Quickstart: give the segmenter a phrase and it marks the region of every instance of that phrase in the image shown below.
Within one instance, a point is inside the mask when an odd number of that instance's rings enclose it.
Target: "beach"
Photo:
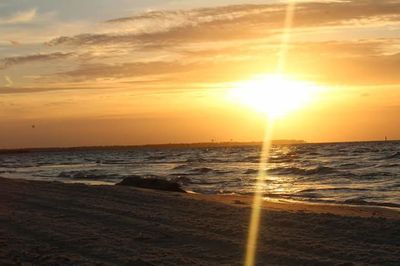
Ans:
[[[243,261],[251,201],[250,197],[172,193],[117,186],[92,186],[81,184],[0,179],[0,265],[241,265]],[[397,265],[400,260],[400,215],[398,209],[375,207],[324,205],[296,203],[265,202],[262,216],[257,263],[263,265],[348,265],[354,264]]]

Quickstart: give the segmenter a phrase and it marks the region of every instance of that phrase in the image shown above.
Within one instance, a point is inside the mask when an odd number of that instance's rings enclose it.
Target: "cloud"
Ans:
[[[4,69],[12,66],[15,65],[34,62],[40,62],[52,60],[63,59],[70,57],[74,55],[74,53],[73,53],[54,52],[56,53],[42,54],[38,54],[22,56],[11,57],[7,57],[2,59],[0,59],[0,69]]]
[[[4,18],[0,18],[0,25],[7,25],[20,24],[24,24],[32,22],[37,16],[37,9],[33,8],[34,9],[31,9],[23,11],[19,11],[9,16]]]
[[[163,32],[179,28],[195,28],[195,27],[212,23],[220,23],[232,21],[249,16],[255,16],[269,11],[274,12],[278,9],[284,9],[284,6],[258,5],[232,5],[234,6],[229,6],[213,8],[206,8],[187,10],[157,11],[151,11],[139,14],[134,16],[115,19],[106,21],[106,24],[119,27],[123,32],[127,32],[145,34]]]
[[[62,91],[83,90],[87,90],[90,88],[84,87],[65,87],[59,86],[39,87],[23,87],[9,86],[1,87],[0,85],[0,94],[15,94],[34,93],[51,92],[58,91]]]
[[[196,64],[194,63],[190,64],[186,64],[181,62],[174,61],[170,62],[160,61],[156,61],[152,62],[140,62],[117,64],[87,64],[81,65],[78,69],[58,74],[61,76],[80,79],[81,80],[104,78],[113,78],[136,77],[140,77],[152,75],[160,75],[186,72],[195,69],[199,67],[200,63]]]
[[[263,38],[272,34],[276,34],[283,27],[283,20],[286,10],[284,4],[265,4],[263,5],[239,5],[210,8],[170,11],[150,11],[133,16],[114,19],[105,22],[103,26],[103,32],[82,34],[73,36],[61,36],[48,42],[49,46],[64,45],[104,45],[127,44],[148,46],[156,43],[168,46],[185,43],[233,40],[247,38]],[[363,23],[376,23],[376,21],[400,21],[400,1],[386,0],[377,1],[369,0],[351,0],[347,1],[306,2],[297,4],[294,28],[333,26],[356,25],[357,21],[363,21]]]
[[[193,50],[189,48],[180,50],[180,58],[175,60],[157,60],[149,62],[141,61],[131,62],[127,59],[121,63],[86,63],[73,70],[57,73],[58,76],[74,81],[89,80],[95,80],[103,78],[124,79],[122,78],[162,75],[164,80],[177,84],[187,82],[227,82],[235,80],[238,76],[242,77],[264,71],[273,71],[276,60],[276,54],[279,44],[270,42],[252,43],[244,42],[226,47]],[[395,71],[400,68],[399,54],[383,54],[387,40],[372,40],[370,41],[354,41],[300,42],[291,44],[288,63],[288,71],[313,76],[321,82],[357,84],[399,83],[400,79]]]
[[[75,89],[85,82],[91,87],[102,86],[110,88],[151,88],[150,81],[144,86],[132,86],[126,85],[133,79],[146,79],[157,77],[153,83],[157,85],[163,82],[171,88],[186,88],[195,83],[229,82],[239,78],[244,79],[254,74],[264,73],[275,69],[282,25],[286,8],[284,4],[246,5],[228,6],[182,10],[163,10],[145,12],[128,17],[123,17],[105,21],[92,27],[81,28],[80,32],[86,33],[61,36],[51,39],[39,49],[49,51],[45,53],[8,57],[0,60],[0,68],[5,68],[20,64],[62,59],[66,61],[53,69],[45,65],[39,72],[30,68],[16,81],[19,85],[22,78],[24,87],[44,86],[67,89]],[[297,7],[293,40],[290,46],[287,68],[288,72],[314,78],[319,81],[334,84],[400,83],[400,79],[395,70],[400,68],[397,52],[400,45],[400,39],[380,39],[381,29],[377,26],[387,23],[400,23],[400,1],[347,0],[343,1],[300,2]],[[323,38],[331,41],[321,41],[317,35],[321,33],[330,33],[330,29],[337,34]],[[39,75],[40,79],[23,78],[30,75]],[[368,40],[359,40],[364,37],[368,34]],[[357,37],[358,32],[368,29],[361,34]],[[312,34],[313,39],[308,39],[308,34]],[[48,52],[56,49],[63,52]],[[344,39],[334,41],[339,36]]]

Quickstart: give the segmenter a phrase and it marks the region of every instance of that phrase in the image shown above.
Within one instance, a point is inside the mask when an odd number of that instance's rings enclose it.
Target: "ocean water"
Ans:
[[[187,190],[199,193],[212,194],[253,194],[257,173],[261,147],[256,146],[240,147],[192,148],[135,148],[129,149],[37,152],[0,154],[0,176],[10,178],[21,178],[35,180],[88,183],[93,184],[114,184],[131,175],[139,175],[145,177],[157,177],[178,182]],[[267,168],[268,176],[265,181],[264,194],[266,198],[326,203],[365,205],[376,205],[400,208],[400,142],[366,142],[361,143],[312,144],[280,145],[273,147],[270,161]]]

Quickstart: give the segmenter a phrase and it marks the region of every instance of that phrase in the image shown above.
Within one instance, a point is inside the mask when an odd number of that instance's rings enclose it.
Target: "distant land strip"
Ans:
[[[92,146],[64,147],[55,147],[33,148],[2,149],[0,147],[0,154],[22,153],[41,152],[85,151],[102,150],[118,150],[141,149],[173,149],[196,148],[242,147],[261,146],[263,142],[259,141],[254,141],[252,142],[210,142],[188,143],[147,144],[143,145],[124,145]],[[386,141],[380,140],[359,141],[327,142],[307,142],[303,140],[272,140],[273,145],[293,145],[308,144],[312,145],[325,144],[332,144],[355,143],[382,143],[386,142],[391,143],[396,142],[400,142],[400,140],[390,140]]]
[[[29,148],[7,149],[0,149],[0,154],[11,153],[19,153],[42,152],[51,152],[74,151],[79,151],[102,150],[117,150],[140,149],[165,149],[174,148],[178,149],[183,148],[207,148],[230,147],[262,146],[262,142],[255,142],[212,142],[190,143],[180,143],[158,144],[134,145],[103,146],[92,146],[70,147],[59,147],[37,148]],[[305,140],[274,140],[273,143],[275,145],[285,145],[302,144],[306,144]]]

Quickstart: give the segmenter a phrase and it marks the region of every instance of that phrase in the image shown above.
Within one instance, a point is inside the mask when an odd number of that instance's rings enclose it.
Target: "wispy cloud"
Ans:
[[[71,53],[56,52],[54,53],[44,54],[40,54],[28,55],[22,56],[8,57],[1,59],[0,60],[0,69],[4,69],[9,67],[15,65],[33,62],[40,62],[54,60],[67,58],[72,56],[75,54]]]
[[[7,17],[0,18],[0,25],[17,24],[23,24],[32,22],[37,16],[37,10],[36,8],[32,8],[32,9],[21,11],[15,12],[17,13],[12,14]]]
[[[277,33],[282,27],[282,20],[285,10],[285,6],[281,4],[267,4],[263,5],[244,5],[172,11],[150,11],[130,17],[119,18],[107,21],[103,27],[103,32],[97,33],[90,33],[73,36],[63,36],[50,41],[49,45],[113,45],[118,44],[147,45],[151,43],[161,43],[165,45],[174,45],[189,42],[223,41],[244,38],[258,38]],[[362,23],[377,23],[377,21],[400,21],[400,2],[389,0],[376,1],[368,0],[352,0],[346,1],[302,3],[298,5],[294,26],[297,28],[329,26],[354,25]]]
[[[157,60],[149,62],[131,62],[127,61],[116,63],[86,63],[71,71],[56,74],[61,77],[73,80],[96,80],[102,78],[108,78],[119,79],[131,77],[139,77],[155,75],[164,75],[164,82],[174,81],[178,83],[185,82],[231,82],[239,76],[244,77],[262,71],[273,70],[275,55],[278,44],[269,42],[252,44],[244,43],[221,48],[193,50],[189,48],[181,48],[179,60]],[[386,44],[386,40],[373,40],[368,41],[340,42],[336,41],[322,42],[303,42],[293,43],[290,47],[290,61],[288,65],[288,71],[295,73],[301,73],[305,75],[313,75],[319,82],[354,84],[400,83],[399,77],[395,70],[400,68],[399,54],[386,54],[382,52]],[[310,57],[310,54],[318,54],[318,57]]]

